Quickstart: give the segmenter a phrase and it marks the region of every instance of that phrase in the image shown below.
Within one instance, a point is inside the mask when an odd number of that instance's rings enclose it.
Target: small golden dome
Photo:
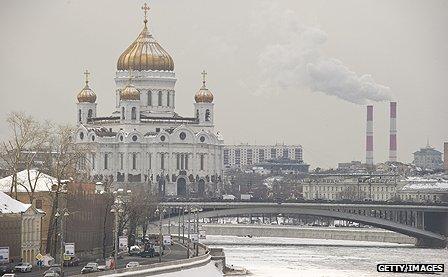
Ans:
[[[132,84],[128,84],[124,89],[120,91],[120,100],[140,100],[140,93]]]
[[[174,71],[174,63],[172,58],[160,45],[149,32],[145,21],[145,26],[137,38],[120,56],[117,63],[117,70],[128,70],[131,68],[138,71],[147,70],[170,71]]]
[[[213,94],[211,92],[207,87],[206,89],[206,82],[205,77],[207,73],[206,74],[205,70],[201,73],[203,76],[203,84],[199,91],[196,93],[194,98],[195,98],[196,103],[212,103],[214,98]]]
[[[79,103],[95,103],[96,99],[97,98],[95,93],[90,88],[88,84],[89,80],[88,79],[88,75],[90,74],[87,70],[84,72],[85,76],[85,85],[83,89],[78,93],[77,98]]]

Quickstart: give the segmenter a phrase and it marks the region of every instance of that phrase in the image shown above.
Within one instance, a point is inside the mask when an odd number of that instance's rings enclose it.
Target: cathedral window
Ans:
[[[184,169],[187,170],[188,170],[188,154],[185,154],[185,165]]]
[[[150,153],[148,156],[148,168],[151,169],[152,167],[152,157]]]
[[[176,162],[176,167],[178,171],[180,168],[180,154],[177,154],[176,157],[177,161]]]
[[[132,155],[132,169],[135,170],[137,169],[137,155],[138,154],[134,153]]]
[[[205,136],[201,136],[200,138],[200,142],[203,142],[201,143],[205,142]]]
[[[158,106],[162,106],[162,91],[159,91],[158,94]]]
[[[93,113],[92,109],[89,109],[88,112],[88,119],[92,118],[93,117]]]
[[[185,132],[181,132],[179,135],[179,136],[181,140],[185,140],[186,136],[186,133]]]
[[[196,112],[196,118],[199,118],[199,109],[197,109]]]
[[[181,154],[181,167],[179,168],[184,169],[185,163],[184,162],[185,160],[184,159],[185,155],[183,154]]]
[[[80,132],[79,136],[82,141],[84,137],[84,133],[82,132]]]
[[[82,112],[80,108],[78,111],[78,121],[81,122],[82,120]]]
[[[123,170],[124,168],[124,154],[122,153],[120,153],[120,170]]]
[[[96,163],[95,158],[95,154],[92,154],[92,169],[95,169],[95,161]]]
[[[210,111],[208,108],[205,113],[205,121],[210,121]]]
[[[163,171],[165,168],[165,154],[162,153],[161,156],[161,161],[160,159],[161,164],[160,164],[161,166],[160,167]]]
[[[136,119],[136,107],[132,107],[131,112],[131,119],[134,120]]]
[[[137,135],[133,135],[132,137],[132,141],[136,142],[138,138]]]
[[[160,138],[160,139],[162,142],[165,141],[166,138],[163,134]]]
[[[204,161],[205,157],[204,154],[201,154],[200,157],[200,170],[204,170]]]
[[[122,119],[125,119],[125,107],[122,107],[122,111],[121,116]]]
[[[104,169],[108,169],[108,154],[106,154],[108,153],[104,154]]]
[[[147,94],[147,104],[148,106],[152,106],[152,95],[151,91],[148,91]]]
[[[167,95],[167,106],[170,107],[170,93],[168,90]]]

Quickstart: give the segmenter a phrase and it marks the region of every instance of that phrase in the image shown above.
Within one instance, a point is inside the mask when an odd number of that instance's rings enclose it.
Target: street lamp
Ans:
[[[131,194],[132,190],[127,190],[126,192],[121,188],[113,192],[114,200],[114,204],[112,205],[111,212],[114,213],[114,269],[118,268],[117,267],[118,255],[119,247],[118,242],[119,222],[119,217],[124,211],[123,206],[124,202],[121,198],[127,194]]]

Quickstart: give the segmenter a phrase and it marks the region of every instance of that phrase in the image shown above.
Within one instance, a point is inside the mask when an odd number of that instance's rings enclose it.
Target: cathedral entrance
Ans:
[[[162,177],[161,177],[158,182],[158,188],[159,196],[161,197],[165,196],[165,179]]]
[[[199,196],[203,196],[205,192],[205,181],[204,179],[200,179],[198,183],[198,194]]]
[[[186,180],[185,178],[178,178],[177,183],[177,195],[180,196],[186,196],[187,193]]]

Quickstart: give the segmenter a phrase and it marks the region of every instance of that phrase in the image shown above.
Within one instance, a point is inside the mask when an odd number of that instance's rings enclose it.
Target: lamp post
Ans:
[[[163,245],[163,241],[162,226],[162,222],[163,214],[167,212],[166,211],[165,209],[162,211],[159,210],[159,208],[158,206],[155,212],[157,213],[155,214],[159,214],[159,261],[160,263],[162,259]]]
[[[122,198],[126,195],[131,194],[131,190],[127,190],[126,193],[123,189],[119,189],[113,192],[114,199],[114,203],[112,206],[111,212],[114,213],[114,269],[118,268],[117,267],[118,256],[119,248],[118,236],[119,230],[119,216],[124,212],[123,207],[124,202]]]
[[[55,214],[55,216],[58,220],[60,217],[60,233],[59,231],[60,239],[60,255],[59,257],[60,261],[61,269],[63,272],[64,254],[65,250],[64,249],[64,244],[65,246],[64,239],[64,220],[69,214],[68,210],[64,208],[62,209],[58,209]]]

